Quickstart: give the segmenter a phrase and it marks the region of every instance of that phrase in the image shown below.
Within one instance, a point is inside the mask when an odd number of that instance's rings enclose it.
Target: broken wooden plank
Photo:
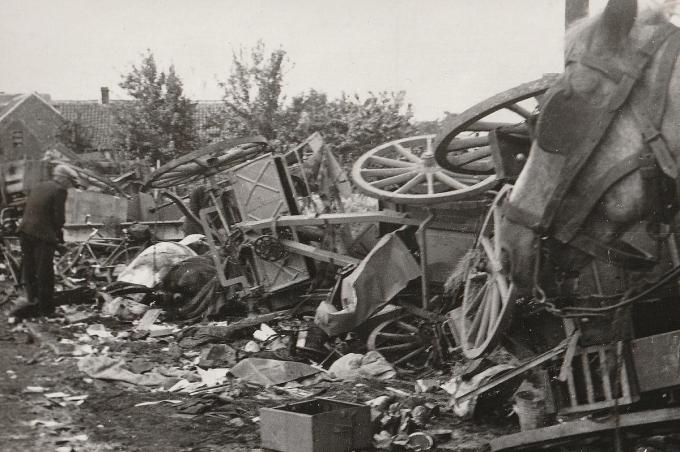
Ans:
[[[343,267],[349,265],[358,265],[362,260],[353,257],[333,252],[316,247],[291,240],[283,239],[279,239],[280,243],[288,250],[296,254],[311,258],[318,261],[329,263]]]
[[[203,326],[191,326],[178,333],[181,338],[179,345],[183,348],[193,348],[208,343],[218,343],[222,341],[230,339],[233,335],[244,329],[252,327],[294,314],[301,304],[293,308],[289,309],[242,319],[229,325],[223,326],[211,325]]]
[[[552,349],[522,364],[516,368],[501,375],[482,385],[475,389],[455,398],[455,402],[459,404],[490,390],[503,383],[513,379],[522,374],[554,358],[564,352],[570,339],[567,339]]]
[[[549,446],[551,441],[558,441],[562,445],[568,440],[574,440],[594,435],[601,436],[603,432],[654,424],[667,423],[680,424],[680,407],[662,409],[620,414],[618,417],[612,416],[606,419],[596,419],[584,418],[551,426],[503,436],[490,441],[491,451],[496,452],[505,451],[536,450],[542,446]]]
[[[138,331],[143,331],[147,330],[155,323],[159,316],[162,311],[161,309],[148,309],[144,314],[140,321],[134,329]]]
[[[305,226],[321,226],[329,224],[349,224],[381,222],[406,225],[421,225],[421,220],[409,218],[399,213],[387,211],[382,211],[378,212],[343,213],[315,215],[287,215],[279,217],[274,221],[270,219],[247,221],[237,223],[233,226],[247,230],[255,230],[271,228],[273,223],[278,227]]]

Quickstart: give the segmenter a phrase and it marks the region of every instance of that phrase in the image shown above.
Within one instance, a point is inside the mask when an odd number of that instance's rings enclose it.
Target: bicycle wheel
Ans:
[[[55,273],[63,277],[69,276],[73,276],[76,270],[76,266],[81,259],[82,253],[84,248],[82,244],[74,243],[69,243],[64,246],[68,249],[55,260],[54,265]]]
[[[106,266],[113,268],[111,274],[113,281],[124,270],[126,266],[146,248],[140,245],[134,245],[132,246],[126,246],[112,254],[105,262]]]

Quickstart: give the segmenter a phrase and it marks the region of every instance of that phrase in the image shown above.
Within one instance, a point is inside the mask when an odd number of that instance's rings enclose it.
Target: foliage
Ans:
[[[92,131],[76,121],[67,121],[60,126],[56,134],[57,140],[76,153],[83,153],[93,149],[92,138]]]
[[[195,125],[195,103],[191,102],[183,93],[183,85],[173,66],[169,67],[168,72],[159,72],[153,54],[148,50],[139,66],[133,66],[130,72],[124,76],[120,85],[132,97],[132,101],[115,105],[114,113],[118,124],[117,137],[119,144],[133,157],[165,162],[194,149],[198,142],[198,137]]]
[[[214,131],[217,125],[222,136],[262,135],[275,145],[290,146],[301,142],[315,131],[321,132],[326,142],[347,162],[364,152],[382,143],[414,134],[416,130],[411,122],[412,115],[411,106],[405,103],[403,92],[393,93],[389,92],[369,93],[363,100],[358,94],[344,95],[332,100],[324,93],[312,89],[291,99],[287,104],[282,93],[282,83],[288,63],[285,50],[280,49],[267,53],[264,45],[261,41],[249,51],[242,49],[233,54],[231,76],[220,85],[224,90],[224,114],[214,118],[206,127]]]
[[[340,97],[329,101],[325,94],[310,89],[309,92],[293,98],[291,104],[285,111],[290,132],[284,139],[288,142],[299,142],[315,131],[319,131],[324,137],[325,142],[329,144],[345,162],[352,161],[365,152],[383,143],[416,134],[416,129],[411,122],[412,116],[411,105],[404,102],[405,92],[385,92],[375,93],[369,92],[364,100],[357,94],[350,95],[344,94]],[[294,127],[289,127],[293,121],[297,122]]]
[[[263,41],[258,41],[255,47],[247,51],[243,48],[232,54],[232,68],[228,80],[219,84],[224,91],[223,101],[225,105],[225,112],[221,118],[223,135],[238,136],[257,134],[261,135],[270,140],[277,138],[277,131],[280,120],[281,106],[283,101],[282,88],[283,72],[287,63],[286,52],[282,49],[275,50],[267,55]]]

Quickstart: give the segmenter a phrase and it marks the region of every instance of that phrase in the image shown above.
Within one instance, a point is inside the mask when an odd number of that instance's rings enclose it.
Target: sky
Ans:
[[[369,91],[406,91],[406,98],[413,106],[416,120],[429,120],[441,117],[445,111],[459,112],[496,93],[551,72],[561,72],[564,31],[564,0],[142,0],[0,0],[0,55],[3,66],[0,76],[0,91],[49,93],[54,100],[98,99],[101,85],[110,87],[112,99],[125,99],[125,92],[119,86],[122,75],[141,60],[141,54],[150,49],[162,70],[173,64],[184,84],[186,95],[195,100],[216,100],[222,98],[218,82],[228,78],[233,50],[252,47],[261,38],[269,50],[284,48],[290,63],[284,77],[284,93],[289,97],[313,88],[335,97],[343,92],[364,95]],[[596,9],[601,0],[591,0]]]

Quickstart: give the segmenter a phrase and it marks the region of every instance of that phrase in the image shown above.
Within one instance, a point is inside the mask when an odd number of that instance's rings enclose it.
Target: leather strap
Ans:
[[[591,179],[574,187],[575,191],[563,203],[559,213],[556,218],[557,229],[553,235],[557,240],[567,244],[575,237],[582,225],[597,203],[612,185],[627,175],[639,169],[642,161],[641,156],[637,155],[632,155],[613,166],[601,177]]]
[[[625,242],[619,240],[615,240],[609,243],[604,243],[585,234],[579,234],[568,244],[581,251],[602,262],[608,262],[613,265],[627,269],[642,272],[650,271],[656,265],[657,261],[649,254]]]
[[[567,245],[575,248],[599,261],[607,262],[620,267],[636,271],[649,271],[657,264],[656,260],[650,255],[623,241],[615,240],[609,243],[605,243],[582,232],[574,237]],[[537,226],[540,221],[540,217],[506,200],[500,207],[503,216],[511,222],[535,231]]]
[[[676,32],[669,37],[668,43],[664,49],[663,54],[660,58],[658,67],[655,79],[652,84],[653,91],[648,98],[648,105],[653,106],[649,111],[652,123],[660,127],[665,112],[670,82],[673,75],[673,71],[677,58],[680,53],[680,32]]]
[[[538,228],[540,225],[541,217],[518,206],[510,202],[507,198],[499,207],[503,216],[510,221],[516,224],[527,228],[538,233]]]

